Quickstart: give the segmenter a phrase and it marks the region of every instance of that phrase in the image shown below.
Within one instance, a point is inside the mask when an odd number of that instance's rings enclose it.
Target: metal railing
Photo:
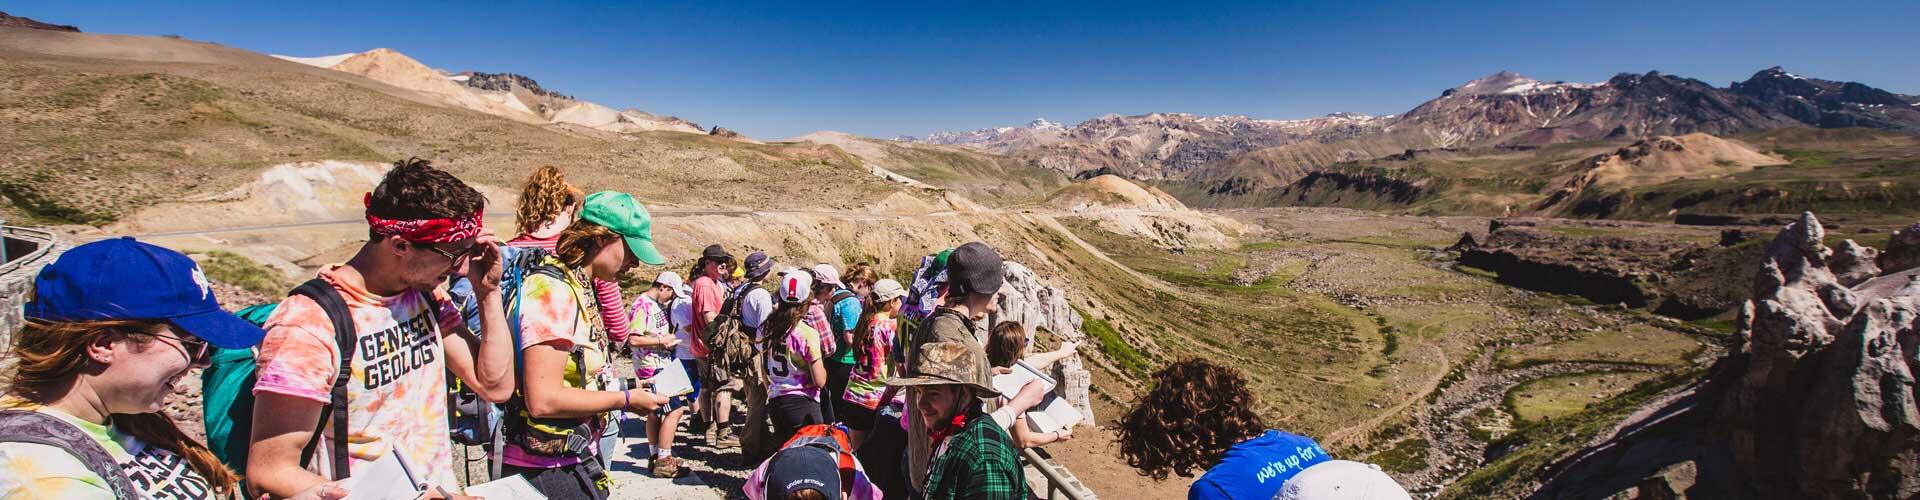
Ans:
[[[1021,453],[1023,460],[1041,474],[1047,481],[1045,499],[1052,500],[1064,499],[1069,500],[1092,500],[1097,498],[1096,494],[1079,480],[1065,467],[1044,456],[1037,448],[1022,448]]]

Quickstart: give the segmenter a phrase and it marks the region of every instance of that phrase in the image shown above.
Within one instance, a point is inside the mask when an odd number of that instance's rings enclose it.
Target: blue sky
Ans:
[[[634,107],[775,140],[816,130],[839,130],[880,137],[1020,123],[1039,116],[1069,124],[1109,113],[1181,112],[1298,119],[1337,111],[1398,114],[1464,81],[1505,69],[1543,80],[1602,81],[1616,73],[1658,70],[1724,86],[1774,64],[1807,76],[1862,82],[1900,93],[1920,94],[1920,1],[1874,2],[1393,2],[898,3],[566,2],[232,2],[183,0],[170,2],[7,2],[0,10],[94,32],[183,36],[268,53],[315,56],[389,47],[441,69],[522,73],[553,89],[617,108]]]

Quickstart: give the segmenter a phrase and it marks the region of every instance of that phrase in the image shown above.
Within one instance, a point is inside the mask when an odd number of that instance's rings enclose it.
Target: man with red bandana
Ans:
[[[508,333],[500,292],[501,263],[494,236],[481,222],[485,199],[471,187],[422,159],[398,162],[366,199],[370,238],[347,263],[325,266],[318,275],[345,301],[357,336],[352,346],[341,346],[327,313],[312,298],[295,294],[284,300],[266,324],[267,335],[260,347],[252,443],[246,477],[257,491],[283,498],[363,471],[363,467],[394,453],[430,487],[461,491],[453,471],[452,445],[447,424],[446,375],[451,372],[487,401],[506,401],[514,388],[514,346]],[[457,272],[469,276],[479,303],[483,335],[476,337],[465,325],[450,299],[435,287]],[[342,374],[341,347],[352,348],[345,388],[346,445],[333,442],[332,422],[322,422],[340,412],[321,412],[333,399],[336,379]]]

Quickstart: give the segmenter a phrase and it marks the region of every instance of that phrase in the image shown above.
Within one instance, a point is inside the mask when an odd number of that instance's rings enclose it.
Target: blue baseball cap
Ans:
[[[40,271],[36,279],[33,299],[23,307],[25,317],[46,321],[163,320],[213,345],[227,349],[243,349],[258,344],[265,335],[262,329],[227,312],[220,307],[201,268],[191,259],[173,250],[137,241],[129,236],[87,243],[70,249]]]

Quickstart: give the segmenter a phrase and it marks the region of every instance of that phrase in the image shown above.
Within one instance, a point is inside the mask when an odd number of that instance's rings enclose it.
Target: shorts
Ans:
[[[860,404],[842,399],[834,400],[835,408],[835,416],[847,427],[852,430],[865,431],[872,431],[877,414],[876,410],[868,408]]]
[[[688,394],[670,397],[668,403],[657,408],[652,415],[662,416],[666,416],[675,411],[691,405],[695,393]]]
[[[711,391],[719,392],[730,391],[738,391],[744,387],[744,383],[725,370],[701,360],[700,376],[702,380],[701,385]]]
[[[697,359],[678,359],[684,369],[690,376],[689,381],[693,388],[693,392],[686,395],[690,400],[697,400],[700,394],[702,384],[703,376],[691,376],[702,372],[699,371],[699,363]]]
[[[803,395],[787,395],[770,399],[766,408],[774,427],[774,442],[776,446],[784,446],[785,442],[793,436],[798,429],[807,425],[824,423],[820,410],[820,405],[817,400]]]
[[[597,458],[589,458],[577,464],[551,468],[531,468],[505,464],[502,468],[504,476],[522,475],[534,488],[549,499],[563,500],[603,500],[609,498],[611,482]]]

